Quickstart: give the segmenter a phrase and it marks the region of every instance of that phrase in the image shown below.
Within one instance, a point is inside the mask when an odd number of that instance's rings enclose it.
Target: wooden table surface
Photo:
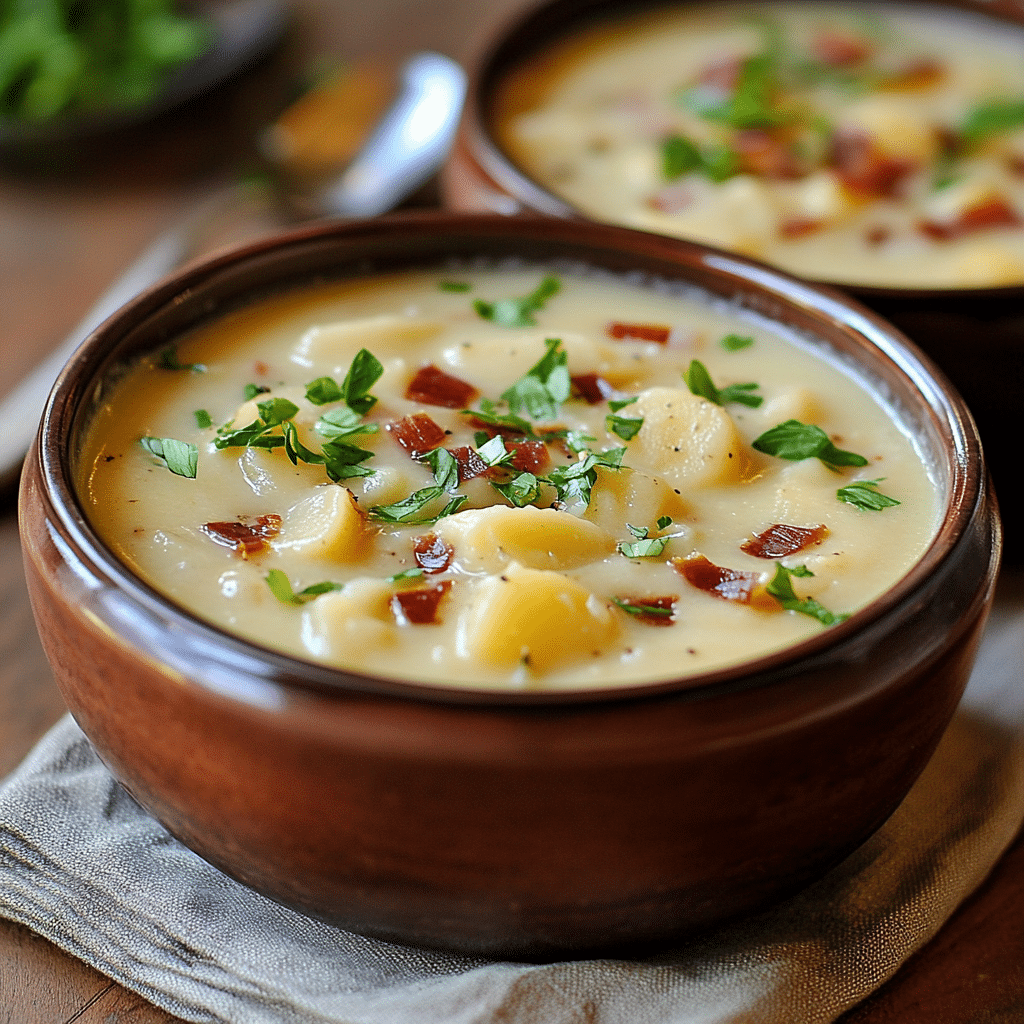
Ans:
[[[215,180],[247,165],[257,127],[272,119],[292,94],[296,83],[318,60],[377,59],[390,66],[415,49],[433,48],[465,61],[489,27],[529,0],[377,0],[372,4],[343,0],[298,0],[294,25],[282,46],[253,69],[195,105],[98,152],[64,153],[46,165],[0,167],[0,393],[68,333],[101,291],[160,228],[169,223]],[[1024,1021],[1024,840],[1019,840],[989,878],[933,941],[876,994],[844,1017],[844,1024],[989,1024]],[[0,1024],[171,1024],[172,1018],[24,928],[0,919]],[[23,580],[16,520],[16,496],[11,488],[0,494],[0,778],[14,767],[65,709],[37,640]],[[417,201],[430,202],[429,190]]]

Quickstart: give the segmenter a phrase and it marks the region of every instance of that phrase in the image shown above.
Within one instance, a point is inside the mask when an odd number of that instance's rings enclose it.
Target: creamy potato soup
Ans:
[[[453,269],[355,280],[269,300],[208,325],[126,371],[93,417],[79,471],[79,490],[89,518],[118,555],[147,582],[187,609],[233,633],[310,660],[417,682],[511,688],[592,688],[671,678],[734,664],[825,631],[893,585],[925,550],[937,526],[936,487],[921,453],[892,411],[845,367],[732,307],[680,286],[576,269]]]
[[[815,279],[862,285],[954,288],[1024,284],[1024,31],[1011,25],[943,9],[809,3],[752,6],[686,5],[583,31],[532,59],[505,82],[497,98],[494,121],[498,141],[529,176],[591,217],[730,248]]]

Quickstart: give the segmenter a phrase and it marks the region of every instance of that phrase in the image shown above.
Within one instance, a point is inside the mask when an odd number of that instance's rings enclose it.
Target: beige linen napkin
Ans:
[[[502,963],[406,948],[357,936],[285,910],[226,878],[172,839],[114,784],[71,719],[60,722],[0,789],[0,913],[25,924],[151,1002],[186,1021],[249,1024],[722,1024],[808,1024],[833,1020],[880,985],[937,931],[961,901],[978,885],[1016,834],[1024,813],[1024,580],[1005,580],[967,695],[933,760],[900,808],[880,831],[822,881],[773,910],[640,961],[606,960],[533,965]]]

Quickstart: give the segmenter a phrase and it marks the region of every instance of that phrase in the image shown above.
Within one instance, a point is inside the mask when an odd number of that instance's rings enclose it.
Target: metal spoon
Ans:
[[[457,63],[438,53],[423,52],[412,57],[403,68],[399,94],[365,144],[343,173],[316,194],[309,212],[314,216],[371,217],[390,210],[427,181],[439,169],[453,141],[466,89],[465,73]],[[0,421],[6,425],[0,436],[0,487],[15,482],[55,379],[81,343],[118,308],[181,264],[192,251],[197,229],[209,218],[211,207],[226,202],[222,195],[197,208],[183,221],[155,239],[133,264],[104,292],[56,350],[24,377],[0,402]]]

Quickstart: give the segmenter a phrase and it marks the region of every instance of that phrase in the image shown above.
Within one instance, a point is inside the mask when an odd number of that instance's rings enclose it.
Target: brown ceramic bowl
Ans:
[[[168,830],[220,869],[276,900],[361,933],[490,955],[539,958],[628,949],[693,931],[779,899],[822,875],[886,821],[927,761],[962,695],[990,603],[999,555],[999,525],[972,419],[942,376],[889,325],[839,295],[704,247],[628,230],[549,219],[422,214],[346,225],[318,224],[192,265],[134,300],[97,331],[72,360],[56,385],[22,480],[21,517],[28,583],[43,642],[68,706],[113,774]],[[93,408],[118,364],[229,308],[290,284],[437,263],[452,256],[549,261],[564,258],[614,270],[638,269],[703,287],[800,329],[856,361],[894,400],[935,464],[942,513],[937,537],[916,566],[885,595],[844,622],[786,651],[704,676],[598,692],[482,692],[395,682],[324,667],[267,650],[201,622],[142,583],[97,539],[73,491],[73,467]]]
[[[899,327],[934,359],[959,389],[978,422],[996,485],[1005,502],[1019,491],[1010,469],[1016,463],[1017,407],[1024,388],[1024,285],[984,288],[939,289],[843,285],[844,289]],[[495,130],[495,100],[501,82],[525,61],[553,42],[597,21],[633,16],[648,8],[692,5],[695,0],[542,0],[531,4],[484,43],[474,63],[461,130],[442,182],[446,205],[461,211],[528,212],[571,218],[586,216],[580,211],[533,180],[500,145]],[[1024,3],[1017,0],[939,0],[938,6],[962,9],[1019,27],[1024,25]],[[1024,539],[1009,534],[1006,551],[1016,562],[1024,557]],[[916,0],[901,0],[893,6],[913,6]],[[837,284],[824,273],[817,280]]]

